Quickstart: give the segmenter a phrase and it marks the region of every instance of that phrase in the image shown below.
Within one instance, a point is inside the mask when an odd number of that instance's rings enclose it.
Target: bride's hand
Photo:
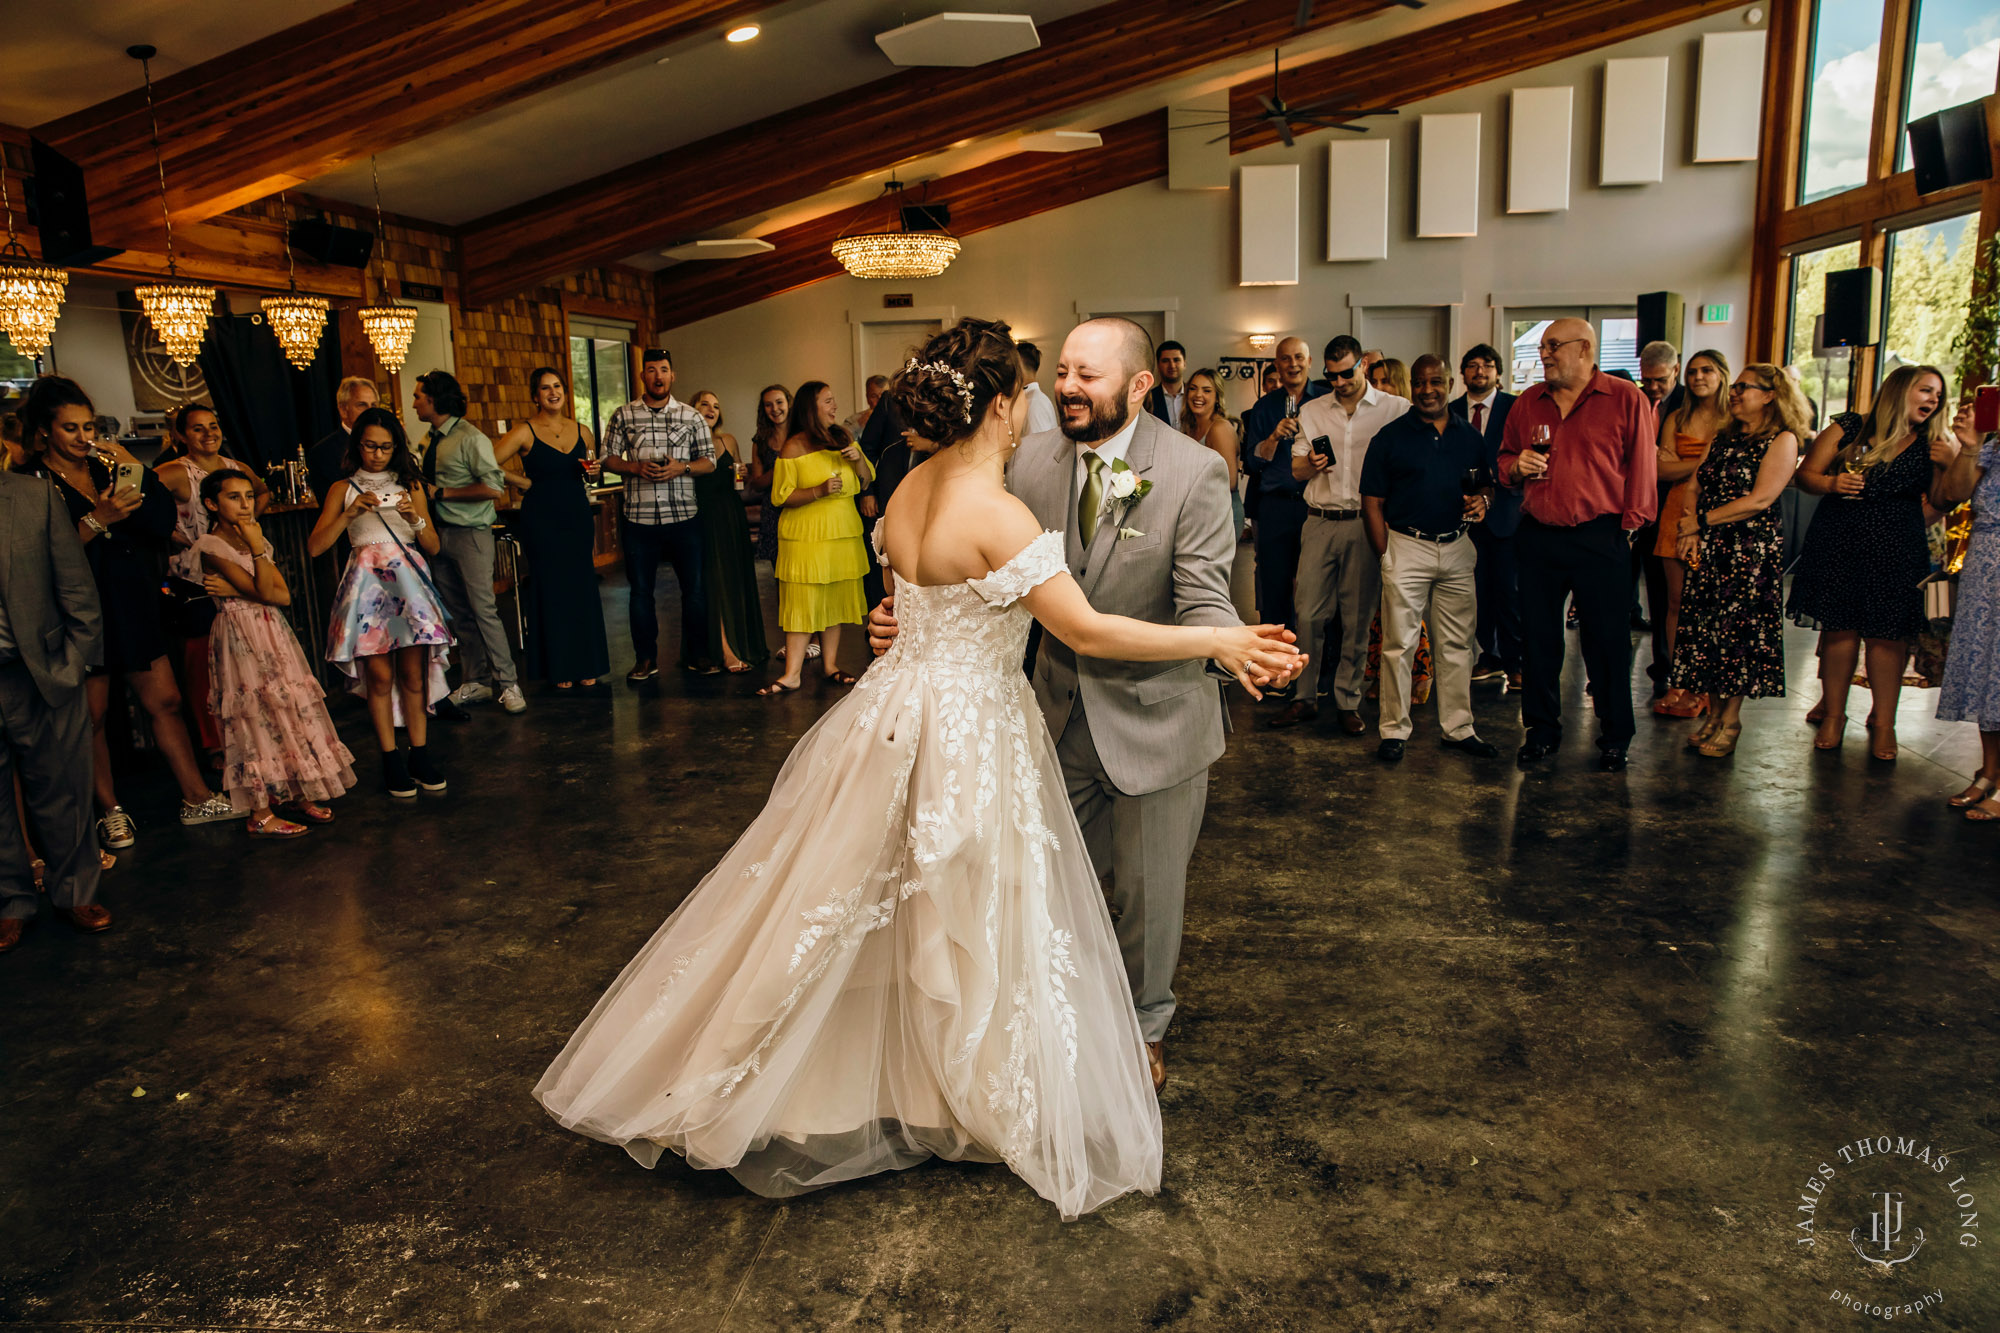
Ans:
[[[1219,642],[1210,657],[1230,672],[1254,699],[1263,698],[1257,685],[1279,683],[1290,678],[1303,664],[1304,658],[1291,641],[1291,633],[1282,624],[1218,628],[1213,631]]]

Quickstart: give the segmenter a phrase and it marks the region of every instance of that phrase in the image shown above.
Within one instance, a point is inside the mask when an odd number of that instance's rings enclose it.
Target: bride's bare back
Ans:
[[[1008,493],[989,467],[962,468],[956,459],[937,457],[910,472],[892,497],[883,519],[884,542],[895,577],[919,586],[949,585],[987,576],[1018,552],[1040,529],[1026,505]]]

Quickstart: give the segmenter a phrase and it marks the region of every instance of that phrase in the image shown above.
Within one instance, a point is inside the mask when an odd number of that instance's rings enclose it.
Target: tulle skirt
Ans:
[[[935,1157],[1004,1162],[1070,1219],[1130,1191],[1158,1191],[1162,1132],[1132,998],[1100,887],[1065,796],[1053,745],[1018,670],[958,671],[890,656],[804,736],[784,766],[761,815],[611,985],[537,1086],[536,1095],[561,1124],[623,1148],[648,1167],[669,1147],[696,1166],[726,1169],[757,1193],[781,1197]]]

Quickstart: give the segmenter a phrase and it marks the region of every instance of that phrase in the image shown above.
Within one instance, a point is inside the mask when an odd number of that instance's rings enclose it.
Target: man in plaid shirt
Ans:
[[[681,591],[681,667],[702,674],[713,674],[720,668],[706,658],[707,613],[702,564],[702,543],[693,476],[710,474],[716,466],[714,445],[706,422],[694,409],[670,396],[675,376],[668,351],[648,348],[642,357],[641,398],[616,409],[604,435],[604,468],[625,478],[620,531],[628,584],[630,626],[637,661],[626,678],[636,683],[657,675],[659,627],[655,602],[656,571],[662,558],[671,562]]]

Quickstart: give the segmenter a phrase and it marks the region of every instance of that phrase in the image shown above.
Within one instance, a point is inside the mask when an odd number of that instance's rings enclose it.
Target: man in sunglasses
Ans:
[[[1568,317],[1549,324],[1538,347],[1545,381],[1521,392],[1508,416],[1498,463],[1501,482],[1522,491],[1522,522],[1516,539],[1523,622],[1523,718],[1528,734],[1517,756],[1524,765],[1553,755],[1562,740],[1560,689],[1564,648],[1564,605],[1572,594],[1578,611],[1582,651],[1600,728],[1599,769],[1623,771],[1635,729],[1630,684],[1630,534],[1652,521],[1656,513],[1656,425],[1652,408],[1636,384],[1603,373],[1595,363],[1595,333],[1588,321]]]

